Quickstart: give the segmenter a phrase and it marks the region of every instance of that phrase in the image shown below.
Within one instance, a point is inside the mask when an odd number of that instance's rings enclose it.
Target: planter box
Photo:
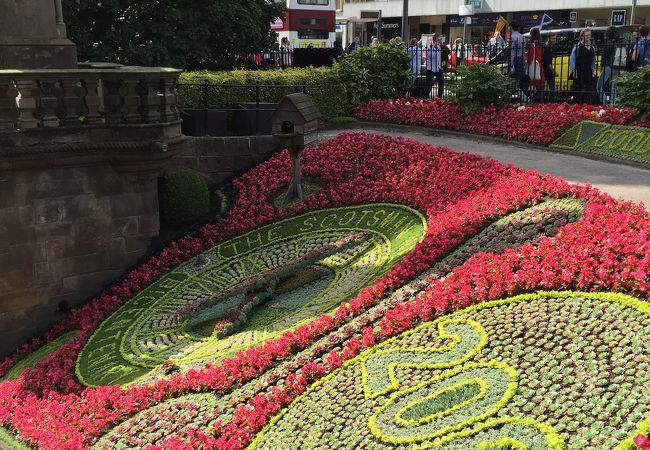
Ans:
[[[278,103],[261,103],[257,104],[252,102],[250,103],[238,103],[233,112],[233,131],[235,135],[246,136],[259,134],[264,135],[271,135],[271,118],[277,107]]]
[[[182,127],[182,133],[188,136],[223,136],[227,135],[227,111],[220,109],[187,108],[181,110],[181,116],[183,120]]]

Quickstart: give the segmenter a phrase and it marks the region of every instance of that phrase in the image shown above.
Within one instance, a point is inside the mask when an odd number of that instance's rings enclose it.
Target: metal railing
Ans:
[[[439,96],[450,98],[453,94],[449,87],[461,78],[457,70],[460,65],[486,64],[493,65],[499,68],[500,73],[512,79],[512,98],[532,102],[568,102],[612,105],[617,103],[616,82],[618,75],[629,70],[629,66],[633,44],[614,43],[592,46],[593,54],[588,51],[580,56],[575,72],[569,68],[569,61],[573,46],[554,47],[544,44],[533,46],[525,44],[521,47],[507,43],[501,46],[476,45],[450,46],[417,48],[411,47],[407,50],[411,58],[411,68],[413,79],[413,88],[410,94],[417,97],[430,97]]]
[[[266,134],[270,134],[270,117],[275,110],[279,101],[287,94],[306,91],[306,84],[287,85],[249,84],[215,84],[205,79],[203,83],[177,83],[177,88],[179,99],[179,107],[183,121],[183,133],[192,136],[201,136],[205,135],[216,136]]]

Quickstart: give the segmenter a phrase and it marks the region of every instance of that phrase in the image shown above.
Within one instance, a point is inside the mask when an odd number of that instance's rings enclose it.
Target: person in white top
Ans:
[[[284,70],[292,66],[292,49],[288,38],[284,36],[281,40],[281,43],[279,51],[280,68]]]
[[[444,90],[444,74],[441,62],[441,49],[438,36],[434,34],[427,46],[426,61],[427,85],[433,85],[433,79],[436,78],[438,85],[438,97],[442,98]]]
[[[422,62],[422,50],[416,38],[412,38],[410,41],[410,45],[408,49],[408,52],[411,59],[411,65],[412,79],[413,83],[415,83],[421,70]]]

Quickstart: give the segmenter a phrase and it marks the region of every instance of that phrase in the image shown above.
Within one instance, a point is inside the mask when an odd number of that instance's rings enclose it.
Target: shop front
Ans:
[[[490,33],[494,31],[498,21],[499,13],[486,13],[484,14],[477,14],[471,17],[471,23],[468,23],[467,30],[466,43],[482,44],[487,42]],[[463,36],[464,22],[465,18],[457,15],[447,16],[447,26],[449,30],[449,39],[451,43],[456,39]]]

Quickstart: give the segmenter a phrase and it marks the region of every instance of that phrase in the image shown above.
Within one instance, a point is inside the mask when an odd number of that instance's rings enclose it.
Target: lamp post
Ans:
[[[410,37],[410,30],[408,16],[408,0],[403,0],[402,26],[402,41],[407,47]]]
[[[635,20],[637,0],[632,0],[632,5],[630,17],[630,25],[634,24],[635,22]]]

